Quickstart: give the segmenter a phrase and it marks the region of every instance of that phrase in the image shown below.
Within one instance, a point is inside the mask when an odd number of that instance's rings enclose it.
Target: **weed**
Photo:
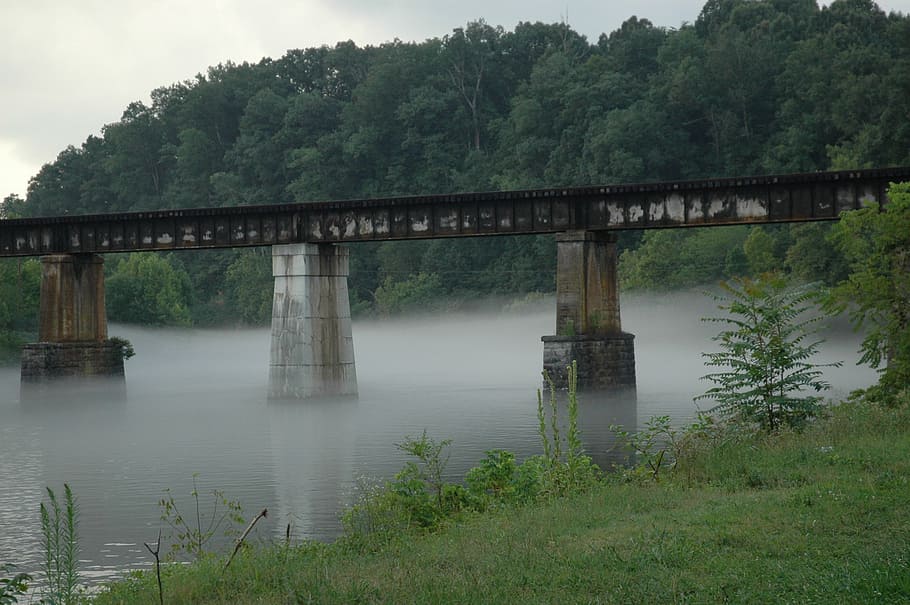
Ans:
[[[630,450],[636,462],[626,473],[627,477],[646,476],[654,480],[659,480],[662,470],[673,470],[677,462],[677,447],[680,440],[680,432],[672,427],[670,416],[662,415],[651,417],[645,424],[644,428],[634,433],[624,430],[620,425],[611,425],[610,429],[618,436],[621,443]]]
[[[10,576],[5,575],[13,573],[15,566],[11,564],[2,564],[0,567],[0,574],[4,574],[0,579],[0,605],[10,605],[18,603],[17,597],[25,595],[28,588],[28,584],[31,580],[31,575],[24,573],[20,573]]]
[[[64,502],[62,507],[54,491],[47,486],[48,504],[42,502],[40,506],[42,541],[45,556],[44,571],[46,580],[45,599],[50,602],[61,605],[69,605],[76,602],[80,594],[79,586],[80,580],[78,570],[78,508],[72,490],[68,484],[64,484]]]
[[[229,499],[219,490],[211,490],[212,504],[209,512],[203,512],[200,494],[197,483],[198,474],[193,474],[193,488],[190,494],[193,505],[193,516],[188,520],[179,508],[177,502],[169,489],[164,490],[166,496],[158,501],[162,512],[160,517],[173,531],[170,558],[174,559],[182,552],[198,559],[205,554],[207,545],[221,530],[223,537],[235,537],[245,523],[242,513],[242,507],[238,501]]]
[[[568,400],[567,405],[568,422],[565,436],[561,436],[556,386],[554,382],[547,372],[542,372],[549,391],[549,431],[547,431],[547,418],[542,393],[538,389],[538,430],[544,452],[541,460],[530,459],[524,463],[541,468],[541,495],[561,496],[585,490],[596,482],[600,475],[600,470],[584,452],[580,431],[578,427],[577,373],[577,364],[574,360],[567,368]]]

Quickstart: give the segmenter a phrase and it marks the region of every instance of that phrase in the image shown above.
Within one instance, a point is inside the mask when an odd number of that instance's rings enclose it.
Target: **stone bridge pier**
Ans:
[[[301,399],[328,396],[353,396],[358,395],[347,282],[349,271],[349,256],[347,248],[331,244],[288,244],[273,246],[274,299],[272,312],[269,393],[269,399]]]
[[[104,290],[103,259],[95,254],[57,254],[42,257],[39,311],[39,342],[25,345],[22,352],[21,379],[23,386],[51,382],[63,378],[98,377],[114,378],[122,382],[124,375],[122,346],[108,340]]]
[[[544,347],[544,368],[560,388],[566,387],[566,368],[576,359],[578,367],[578,389],[591,391],[635,387],[634,335],[621,331],[617,268],[616,235],[602,231],[569,231],[557,235],[557,305],[556,336],[542,336]]]

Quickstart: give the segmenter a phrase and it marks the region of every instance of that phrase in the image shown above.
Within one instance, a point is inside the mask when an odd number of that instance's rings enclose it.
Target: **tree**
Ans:
[[[846,260],[839,248],[831,243],[829,235],[833,226],[829,223],[801,223],[790,226],[791,242],[787,250],[785,263],[792,277],[803,282],[821,281],[828,286],[832,286],[846,279],[849,273]]]
[[[38,312],[41,269],[41,263],[35,259],[24,260],[8,258],[0,260],[0,362],[8,362],[19,358],[20,348],[28,337],[34,337],[38,323]]]
[[[910,182],[891,186],[889,190],[889,204],[880,210],[875,203],[863,209],[843,214],[832,235],[834,241],[847,258],[851,272],[848,279],[835,288],[835,305],[841,309],[848,309],[855,326],[865,328],[866,335],[863,341],[861,362],[869,364],[880,371],[879,389],[869,394],[890,401],[910,383]]]
[[[175,148],[176,158],[173,178],[169,184],[166,193],[167,205],[176,208],[213,206],[211,177],[218,169],[223,154],[217,144],[200,129],[191,127],[181,130],[178,135],[179,143]],[[217,201],[223,204],[223,199]]]
[[[737,279],[721,285],[726,294],[714,296],[719,309],[726,312],[726,316],[703,319],[729,326],[712,339],[722,348],[720,352],[704,353],[707,366],[722,369],[702,377],[716,385],[695,399],[714,399],[718,404],[713,410],[724,416],[757,423],[768,432],[774,432],[783,425],[796,426],[815,413],[821,397],[802,394],[806,388],[818,392],[828,388],[820,368],[840,365],[840,363],[818,364],[811,361],[821,341],[807,341],[815,331],[812,326],[824,316],[808,316],[819,293],[809,287],[790,289],[781,276],[767,274],[756,280]]]
[[[453,87],[462,98],[470,121],[470,146],[476,150],[481,150],[483,125],[482,118],[485,109],[485,101],[489,102],[491,90],[495,85],[496,63],[501,57],[501,39],[504,33],[502,27],[493,27],[480,20],[468,24],[466,28],[457,28],[443,39],[443,52],[448,61],[447,71]]]
[[[128,106],[119,122],[106,125],[103,130],[104,139],[110,148],[110,155],[106,160],[106,166],[111,177],[111,190],[132,209],[155,209],[161,207],[167,172],[176,161],[173,145],[168,144],[167,133],[163,123],[153,111],[141,102],[134,102]]]
[[[748,236],[743,244],[743,248],[748,264],[750,270],[753,275],[758,275],[775,270],[782,264],[775,254],[775,245],[774,238],[765,230],[759,226],[755,226],[751,228]]]
[[[288,201],[284,196],[288,178],[285,173],[285,153],[279,133],[283,127],[288,104],[284,98],[267,88],[260,91],[249,100],[240,123],[239,135],[225,158],[235,173],[241,177],[243,182],[242,200],[248,204],[271,204]]]
[[[12,193],[4,198],[0,207],[0,219],[9,219],[20,218],[24,216],[23,213],[25,206],[25,200],[21,198],[18,194]]]
[[[748,274],[747,260],[743,252],[743,245],[749,232],[745,225],[717,228],[651,230],[645,233],[638,249],[625,251],[620,255],[619,272],[623,287],[659,291],[678,289],[714,283],[721,279]]]
[[[393,281],[389,278],[375,291],[375,298],[379,312],[386,316],[413,309],[428,310],[430,302],[438,298],[437,294],[441,289],[441,281],[436,274],[419,273],[411,276],[402,281]]]
[[[190,279],[185,270],[176,268],[162,256],[150,253],[132,253],[116,265],[110,277],[106,279],[106,299],[108,316],[113,321],[152,325],[188,325],[192,322],[189,311]]]
[[[260,249],[244,250],[227,269],[225,284],[234,318],[241,323],[251,325],[267,325],[271,318],[273,298],[272,258],[269,249]]]

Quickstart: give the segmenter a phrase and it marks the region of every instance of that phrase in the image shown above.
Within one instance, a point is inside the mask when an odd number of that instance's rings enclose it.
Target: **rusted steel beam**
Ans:
[[[859,208],[871,201],[885,204],[887,184],[910,179],[910,167],[605,186],[436,195],[278,205],[208,208],[8,220],[0,220],[0,256],[29,256],[56,253],[95,253],[256,246],[293,243],[342,242],[564,232],[570,230],[614,230],[835,220],[841,211]]]

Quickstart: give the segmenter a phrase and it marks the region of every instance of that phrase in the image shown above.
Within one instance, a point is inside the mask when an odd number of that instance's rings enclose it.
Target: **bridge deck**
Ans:
[[[7,220],[0,221],[0,256],[28,256],[55,253],[92,253],[256,246],[289,243],[346,242],[562,232],[575,229],[607,230],[833,220],[843,211],[858,208],[869,201],[885,202],[889,182],[910,180],[910,167],[880,169],[748,177],[626,185],[419,196],[277,205],[190,209]]]

